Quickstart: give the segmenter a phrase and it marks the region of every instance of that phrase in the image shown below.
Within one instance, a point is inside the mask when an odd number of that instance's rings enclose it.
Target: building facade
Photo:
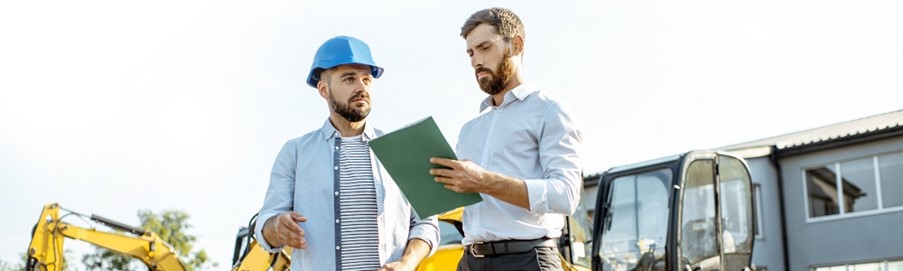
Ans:
[[[891,112],[774,137],[718,148],[739,155],[747,160],[754,185],[754,205],[756,216],[756,240],[753,253],[753,263],[765,270],[804,270],[825,271],[850,270],[903,271],[903,110]],[[597,174],[586,178],[586,201],[595,200]]]

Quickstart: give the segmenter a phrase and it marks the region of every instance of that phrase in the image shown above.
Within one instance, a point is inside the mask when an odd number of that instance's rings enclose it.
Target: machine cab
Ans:
[[[592,269],[608,271],[623,270],[742,270],[749,267],[754,238],[751,189],[752,185],[748,167],[743,159],[723,152],[707,151],[692,151],[682,154],[610,169],[600,176],[596,212],[593,222]]]

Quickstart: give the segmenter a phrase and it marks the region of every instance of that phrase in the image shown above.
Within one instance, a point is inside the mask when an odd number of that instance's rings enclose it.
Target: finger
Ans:
[[[452,180],[450,178],[444,177],[436,177],[434,178],[435,182],[442,184],[448,185],[450,184]]]
[[[434,178],[437,183],[439,183],[447,185],[454,185],[458,183],[455,179],[447,177],[437,177],[435,178]]]
[[[298,231],[301,229],[300,225],[296,222],[294,218],[290,217],[287,217],[287,219],[279,219],[280,225],[285,227],[293,231]]]
[[[307,220],[307,218],[297,213],[293,212],[291,214],[290,212],[291,219],[295,222],[306,222]]]
[[[280,222],[278,226],[280,231],[290,234],[292,238],[299,237],[303,237],[304,231],[297,222],[291,219],[286,219],[278,221]]]
[[[299,234],[299,233],[286,230],[279,233],[279,238],[281,238],[284,243],[293,247],[306,247],[306,240],[304,236],[303,232]]]
[[[298,239],[296,236],[289,232],[282,232],[279,234],[279,238],[285,243],[293,246]]]
[[[461,193],[461,190],[454,186],[449,184],[447,184],[443,186],[445,187],[445,188],[453,191],[459,193]]]
[[[281,227],[278,231],[279,236],[284,239],[283,240],[283,241],[296,240],[302,239],[304,236],[303,231],[293,231],[285,227]]]
[[[299,245],[299,239],[291,236],[292,235],[287,233],[283,233],[278,236],[278,237],[281,242],[285,245],[292,247],[298,247]]]
[[[446,169],[430,169],[430,174],[434,176],[441,177],[446,177],[453,176],[451,175],[455,172],[454,170]]]
[[[430,160],[431,163],[440,165],[445,166],[451,168],[455,165],[455,160],[448,159],[444,158],[436,157],[432,157]]]
[[[306,240],[302,238],[301,239],[295,240],[290,240],[285,242],[285,244],[291,247],[298,249],[305,249],[307,246]]]

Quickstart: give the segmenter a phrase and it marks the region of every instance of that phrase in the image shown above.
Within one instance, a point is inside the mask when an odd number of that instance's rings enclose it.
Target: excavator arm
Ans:
[[[115,232],[106,232],[76,226],[61,221],[59,204],[53,203],[44,206],[41,216],[34,230],[28,251],[28,270],[49,271],[58,271],[62,269],[64,239],[68,238],[87,242],[121,254],[128,255],[140,260],[148,266],[149,270],[158,271],[184,271],[185,268],[178,258],[171,246],[154,233],[149,231],[128,226],[124,224],[94,215],[90,219],[115,229],[124,231],[136,235],[131,236]]]

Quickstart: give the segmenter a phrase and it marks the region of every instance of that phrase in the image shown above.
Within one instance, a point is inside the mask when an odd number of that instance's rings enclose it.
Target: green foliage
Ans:
[[[195,250],[196,237],[186,232],[192,226],[186,222],[190,216],[183,211],[165,210],[158,215],[148,210],[139,210],[138,216],[142,224],[141,228],[154,232],[162,239],[171,245],[185,267],[187,271],[202,270],[209,267],[217,267],[216,263],[211,261],[204,249]],[[120,270],[125,271],[144,270],[144,265],[139,260],[98,247],[94,253],[84,255],[83,261],[87,270]]]
[[[203,269],[206,265],[217,266],[208,257],[206,252],[203,248],[194,252],[194,247],[197,237],[185,233],[192,226],[186,222],[189,217],[187,213],[180,211],[167,210],[162,212],[159,216],[148,210],[141,210],[137,213],[142,223],[142,227],[158,234],[160,238],[171,244],[188,271],[192,271],[196,269]]]
[[[95,247],[95,252],[90,254],[85,254],[82,259],[85,266],[86,270],[114,270],[129,271],[136,270],[132,264],[131,265],[132,258],[128,256],[114,252],[108,250],[100,247]]]
[[[24,264],[20,263],[16,265],[14,265],[3,260],[0,260],[0,271],[24,271],[25,269]]]
[[[14,265],[11,263],[1,260],[0,261],[0,271],[25,271],[26,269],[26,263],[28,259],[28,257],[26,253],[21,253],[20,256],[21,261],[18,261],[18,263]]]

